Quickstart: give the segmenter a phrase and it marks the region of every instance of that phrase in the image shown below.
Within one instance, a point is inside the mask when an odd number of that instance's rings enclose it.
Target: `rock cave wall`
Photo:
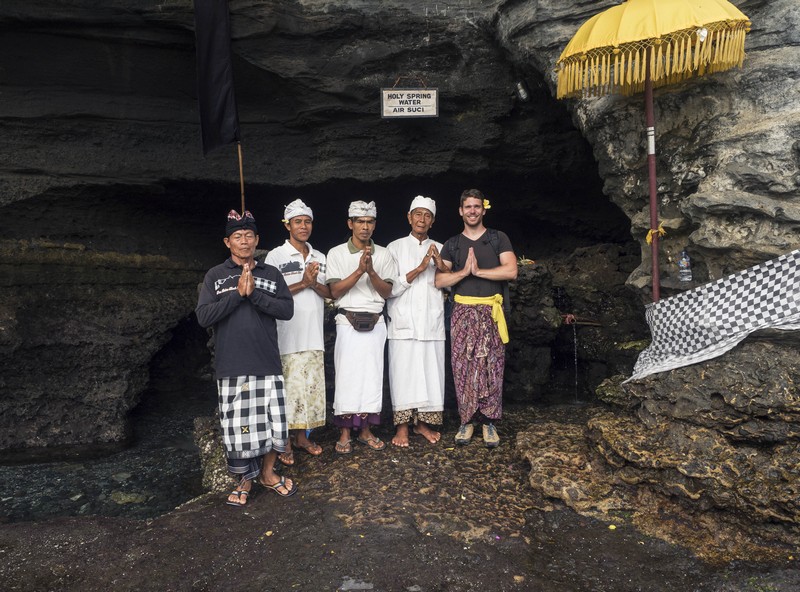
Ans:
[[[700,281],[713,280],[790,251],[800,246],[800,143],[800,111],[797,100],[800,81],[797,75],[799,10],[792,0],[747,0],[734,2],[753,22],[746,44],[747,57],[743,68],[687,81],[680,85],[655,90],[655,116],[660,217],[668,234],[662,241],[661,266],[666,287],[675,287],[675,257],[687,246]],[[649,251],[643,240],[649,227],[646,163],[643,135],[643,98],[639,95],[632,97],[611,96],[602,99],[570,102],[574,122],[591,144],[604,182],[603,192],[631,218],[633,236],[642,243],[642,263],[628,281],[639,289],[650,283]],[[546,73],[581,22],[616,2],[604,0],[586,3],[536,2],[508,2],[499,11],[498,34],[518,60],[534,62],[538,70]],[[552,88],[554,74],[545,76]]]
[[[787,560],[800,542],[800,511],[797,506],[798,382],[797,334],[769,332],[752,337],[720,358],[621,385],[622,375],[604,382],[596,392],[604,405],[586,425],[568,429],[543,421],[518,435],[518,451],[531,462],[530,482],[534,488],[586,514],[627,516],[643,531],[689,547],[710,561],[751,560]],[[734,1],[754,22],[746,44],[747,57],[743,68],[656,91],[655,103],[659,207],[667,234],[662,243],[661,264],[667,297],[676,289],[674,257],[685,245],[692,256],[696,282],[710,281],[800,247],[800,110],[797,100],[800,85],[795,64],[800,63],[800,11],[794,1]],[[570,103],[574,121],[592,145],[606,193],[631,218],[631,234],[642,244],[640,262],[627,284],[643,289],[650,281],[648,251],[642,240],[648,228],[641,95],[629,98],[611,97]],[[580,21],[615,2],[563,3],[542,1],[508,3],[499,11],[498,31],[515,55],[530,57],[541,71],[553,63]]]

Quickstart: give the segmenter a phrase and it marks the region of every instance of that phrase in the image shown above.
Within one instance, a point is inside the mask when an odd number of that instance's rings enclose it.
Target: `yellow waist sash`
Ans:
[[[498,293],[493,296],[485,297],[478,297],[455,295],[454,299],[458,304],[473,305],[487,305],[492,306],[492,319],[496,324],[503,344],[509,343],[509,336],[506,322],[502,306],[503,302],[503,297]]]

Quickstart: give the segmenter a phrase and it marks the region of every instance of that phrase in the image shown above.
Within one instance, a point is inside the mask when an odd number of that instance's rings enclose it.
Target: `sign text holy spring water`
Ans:
[[[438,89],[432,88],[383,88],[381,94],[382,118],[402,117],[438,117]]]

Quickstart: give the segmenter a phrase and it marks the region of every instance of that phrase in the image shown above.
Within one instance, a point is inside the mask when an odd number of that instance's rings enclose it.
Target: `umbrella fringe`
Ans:
[[[711,63],[712,71],[717,71],[724,67],[728,67],[729,63],[728,57],[729,51],[730,39],[730,35],[718,35],[713,59]]]
[[[631,86],[632,82],[632,73],[634,65],[633,64],[633,56],[626,52],[627,58],[627,66],[625,80],[625,87]]]
[[[655,68],[651,68],[651,72],[654,72],[653,79],[655,80],[662,79],[664,75],[663,43],[657,46],[657,50],[655,60]]]
[[[691,38],[683,37],[681,39],[682,46],[681,53],[681,65],[680,72],[682,76],[687,72],[691,70],[692,58],[692,51]]]
[[[558,64],[557,98],[600,96],[612,93],[630,95],[643,90],[646,74],[647,47],[657,46],[650,53],[650,68],[655,88],[676,83],[695,76],[700,76],[742,66],[745,56],[745,36],[749,26],[748,22],[737,22],[732,26],[725,21],[706,25],[707,36],[704,40],[697,29],[679,31],[658,39],[650,39],[627,44],[617,47],[609,46],[561,59]]]
[[[639,66],[638,71],[639,76],[638,77],[637,83],[643,84],[645,80],[646,76],[646,69],[647,65],[645,60],[647,51],[637,50],[637,62]]]
[[[681,75],[686,76],[688,72],[692,72],[693,58],[693,47],[691,38],[684,38],[684,51],[682,59]]]

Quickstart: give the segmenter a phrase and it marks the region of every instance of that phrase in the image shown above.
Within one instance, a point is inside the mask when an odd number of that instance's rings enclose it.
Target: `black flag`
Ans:
[[[202,139],[202,146],[204,155],[217,148],[239,141],[240,134],[232,71],[231,46],[231,29],[227,0],[194,0],[197,64],[198,99]]]

